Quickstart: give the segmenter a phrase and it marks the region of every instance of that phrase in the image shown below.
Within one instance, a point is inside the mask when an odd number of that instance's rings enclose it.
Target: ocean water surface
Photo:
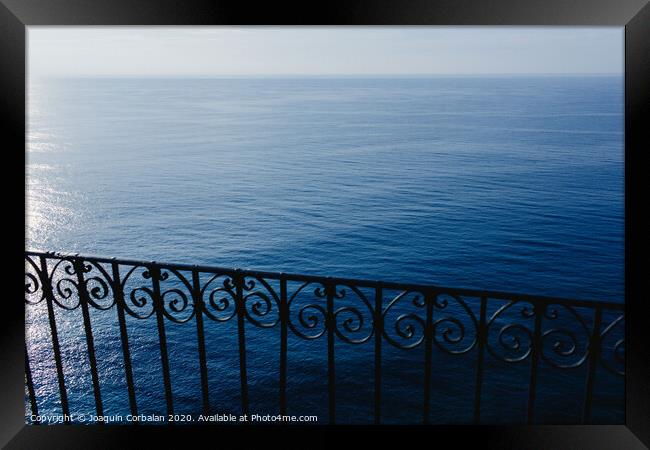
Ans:
[[[28,149],[26,157],[26,248],[128,258],[509,291],[576,298],[624,301],[624,215],[623,78],[619,76],[505,76],[497,77],[157,79],[121,78],[70,78],[32,80],[28,87]],[[306,341],[295,339],[289,341],[288,392],[289,413],[327,415],[326,340]],[[337,344],[338,422],[366,422],[372,418],[373,342],[357,346]],[[405,424],[421,420],[422,349],[408,352],[386,349],[384,372],[384,421]],[[433,361],[432,421],[445,423],[471,422],[475,359],[440,354]],[[206,331],[212,409],[218,412],[239,412],[239,370],[235,323],[213,324]],[[92,311],[105,413],[129,413],[116,315],[113,311]],[[508,366],[487,360],[482,417],[493,424],[525,421],[527,366]],[[138,401],[140,412],[165,412],[155,320],[129,321]],[[71,411],[89,414],[95,410],[79,310],[58,313]],[[250,328],[248,336],[251,411],[277,413],[278,332]],[[189,324],[168,326],[176,412],[200,412],[201,398],[195,329]],[[27,309],[27,341],[41,414],[61,412],[45,308]],[[581,412],[584,373],[577,369],[571,373],[541,370],[537,418],[541,422],[573,422]],[[599,374],[599,395],[594,404],[594,421],[622,423],[623,379]]]

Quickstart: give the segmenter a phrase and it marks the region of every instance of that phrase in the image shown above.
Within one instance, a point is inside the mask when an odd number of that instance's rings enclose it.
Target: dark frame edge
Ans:
[[[650,2],[636,14],[625,26],[625,216],[625,240],[626,266],[625,270],[626,338],[626,425],[641,441],[650,447],[650,382],[646,376],[650,371],[650,344],[647,333],[641,336],[641,331],[646,329],[648,322],[644,319],[650,311],[643,295],[647,272],[647,257],[640,244],[646,240],[644,236],[648,229],[647,215],[642,213],[649,203],[648,194],[648,166],[646,153],[650,146],[650,135],[647,121],[650,114]]]
[[[281,0],[257,3],[253,6],[237,0],[194,0],[187,2],[168,0],[139,0],[135,1],[109,0],[2,0],[25,25],[254,25],[456,25],[611,26],[622,26],[632,19],[648,0],[528,0],[524,1],[510,0],[477,1],[473,0],[409,0],[407,5],[391,0],[334,0],[312,3]]]
[[[11,157],[5,167],[7,171],[2,178],[3,190],[11,198],[11,202],[5,202],[6,212],[3,222],[5,242],[9,254],[17,256],[8,258],[6,268],[3,272],[6,280],[19,280],[17,257],[24,251],[25,215],[24,195],[15,195],[25,188],[25,178],[20,175],[24,170],[25,128],[25,43],[26,27],[18,17],[0,2],[0,84],[2,91],[0,98],[0,109],[3,125],[4,157],[11,153]],[[6,444],[12,436],[25,427],[24,418],[24,306],[10,300],[21,296],[19,283],[6,283],[11,285],[5,298],[5,312],[7,318],[0,329],[0,367],[2,367],[2,388],[0,394],[0,445]],[[19,171],[18,164],[23,164],[23,169]],[[23,153],[22,158],[16,153]]]

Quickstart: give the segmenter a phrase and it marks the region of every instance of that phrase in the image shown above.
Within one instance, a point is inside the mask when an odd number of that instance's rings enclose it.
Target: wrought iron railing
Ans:
[[[386,344],[402,351],[424,346],[422,415],[417,421],[428,423],[431,405],[432,356],[434,351],[467,358],[475,368],[473,392],[473,421],[479,423],[481,418],[485,360],[487,355],[505,363],[528,363],[527,422],[534,422],[539,364],[559,370],[586,366],[583,392],[582,422],[590,423],[597,370],[602,368],[617,376],[624,376],[624,326],[623,303],[577,300],[433,286],[291,274],[26,251],[26,307],[45,302],[57,377],[61,408],[65,416],[70,414],[55,309],[81,309],[97,416],[104,415],[90,309],[106,310],[116,308],[125,378],[131,414],[137,415],[138,409],[126,317],[156,320],[167,414],[174,413],[166,323],[194,323],[191,332],[196,334],[198,345],[198,357],[203,413],[210,413],[205,329],[233,319],[237,323],[241,404],[242,413],[249,413],[246,327],[279,328],[278,412],[283,415],[287,412],[287,341],[290,333],[302,339],[327,339],[328,423],[335,423],[337,407],[335,342],[374,345],[374,423],[381,423],[382,385],[382,352]],[[26,350],[26,385],[32,414],[39,414],[29,357]]]

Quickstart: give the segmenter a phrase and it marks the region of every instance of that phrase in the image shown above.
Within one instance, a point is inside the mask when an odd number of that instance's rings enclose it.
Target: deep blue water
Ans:
[[[119,257],[502,290],[547,295],[622,301],[624,225],[623,77],[605,76],[521,77],[229,79],[65,79],[33,81],[28,87],[27,248]],[[289,413],[326,415],[325,339],[309,343],[296,339],[289,343]],[[472,420],[473,358],[435,356],[432,421],[455,423]],[[385,421],[420,420],[422,348],[409,352],[385,351]],[[366,421],[372,413],[372,345],[337,345],[337,378],[354,393],[339,395],[339,421]],[[236,327],[234,321],[207,329],[212,405],[216,412],[239,412]],[[484,419],[488,422],[522,422],[525,418],[527,367],[512,368],[487,360]],[[140,412],[165,412],[154,321],[129,321]],[[129,412],[114,310],[93,315],[106,414]],[[173,388],[177,412],[199,412],[201,399],[194,327],[169,325]],[[277,412],[277,330],[249,330],[251,411]],[[71,410],[89,413],[94,409],[79,312],[59,314]],[[41,413],[61,411],[43,307],[27,313],[27,335]],[[583,377],[542,370],[539,421],[574,422],[580,410]],[[622,422],[622,381],[602,375],[602,395],[596,404],[595,420]]]

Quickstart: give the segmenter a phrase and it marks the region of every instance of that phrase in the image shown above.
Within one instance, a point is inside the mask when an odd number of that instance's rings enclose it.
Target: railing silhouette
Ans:
[[[335,340],[353,345],[372,341],[374,345],[374,423],[381,423],[382,385],[382,349],[387,344],[403,351],[424,345],[422,422],[428,423],[431,404],[432,355],[434,350],[453,355],[464,355],[476,349],[473,415],[474,423],[480,423],[485,354],[505,363],[529,363],[527,422],[534,422],[538,368],[541,362],[558,371],[587,365],[583,394],[582,422],[590,423],[597,368],[601,367],[618,376],[624,376],[624,325],[623,304],[410,284],[313,276],[246,270],[25,251],[26,307],[45,302],[52,341],[61,406],[65,418],[70,415],[55,309],[81,309],[97,416],[103,416],[103,408],[90,311],[116,308],[131,415],[138,412],[126,317],[156,320],[167,414],[174,412],[166,326],[166,322],[185,323],[193,321],[197,338],[203,413],[210,414],[210,397],[206,356],[205,327],[232,320],[237,322],[242,413],[249,413],[246,355],[246,327],[280,328],[278,405],[280,414],[285,415],[287,410],[287,341],[289,333],[308,340],[325,337],[327,345],[328,412],[330,424],[336,421]],[[26,350],[26,385],[32,413],[39,414],[29,357]],[[499,305],[494,312],[488,314],[488,305]]]

